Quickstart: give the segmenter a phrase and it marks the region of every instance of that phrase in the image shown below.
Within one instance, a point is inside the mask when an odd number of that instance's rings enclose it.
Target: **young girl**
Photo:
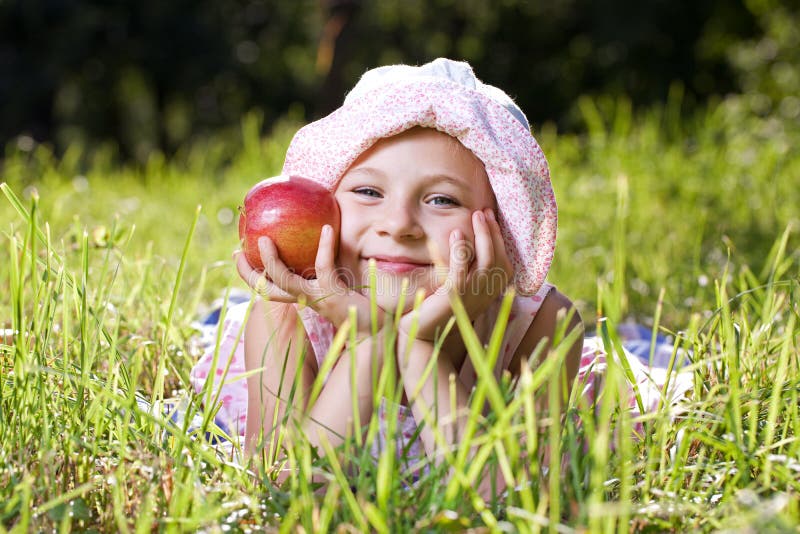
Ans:
[[[505,93],[478,80],[468,64],[440,59],[422,66],[390,66],[367,71],[336,112],[299,130],[289,146],[282,174],[313,179],[333,192],[341,210],[339,235],[325,226],[318,249],[315,280],[305,280],[286,269],[269,238],[259,242],[265,271],[255,272],[240,253],[236,259],[240,276],[260,294],[245,326],[243,343],[236,343],[245,307],[232,308],[225,323],[218,369],[210,369],[213,349],[196,365],[191,377],[199,390],[209,375],[218,377],[232,357],[228,378],[249,368],[262,371],[224,386],[220,413],[234,432],[245,432],[247,448],[253,452],[262,435],[265,446],[276,443],[278,433],[272,421],[282,421],[286,409],[308,414],[305,435],[316,445],[322,433],[333,446],[353,431],[354,412],[362,422],[369,421],[373,407],[373,365],[395,365],[406,404],[400,409],[400,428],[412,455],[432,455],[437,448],[432,430],[425,424],[414,440],[417,424],[436,405],[442,434],[453,445],[467,420],[461,415],[477,377],[456,327],[445,340],[434,371],[423,382],[423,372],[433,355],[435,337],[452,315],[450,297],[459,295],[482,342],[487,344],[505,291],[511,286],[516,291],[495,375],[508,371],[515,377],[541,342],[546,348],[562,318],[569,318],[568,332],[583,325],[570,300],[545,280],[554,252],[557,210],[546,161],[523,113]],[[287,406],[288,391],[297,376],[302,392],[294,398],[306,399],[338,328],[354,306],[360,343],[339,353],[314,405]],[[391,317],[403,298],[394,362],[372,352],[384,342],[370,343],[370,290],[376,295],[380,319]],[[583,335],[579,333],[564,362],[567,384],[571,384],[581,364],[599,371],[595,345],[587,346],[582,363]],[[386,408],[382,403],[379,415],[384,439]],[[451,402],[451,376],[455,376],[455,406]],[[370,289],[370,265],[374,268],[376,286]],[[417,293],[423,297],[420,308],[412,310]]]

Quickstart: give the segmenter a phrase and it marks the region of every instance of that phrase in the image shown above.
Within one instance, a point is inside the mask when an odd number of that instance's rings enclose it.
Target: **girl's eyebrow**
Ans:
[[[466,184],[464,180],[453,177],[447,174],[432,174],[427,176],[427,179],[433,184],[437,183],[442,182],[449,184],[465,192],[470,192],[471,190],[468,184]]]
[[[369,177],[385,177],[385,173],[378,169],[373,167],[365,166],[360,166],[351,168],[347,171],[343,177],[343,180],[350,176],[354,174],[362,175],[366,175]]]
[[[340,183],[348,183],[354,180],[380,180],[386,178],[386,174],[382,171],[373,167],[368,167],[351,167],[342,177]]]
[[[462,179],[457,178],[445,173],[432,173],[424,176],[428,185],[434,185],[438,183],[443,182],[451,185],[466,192],[471,190],[470,186]],[[386,174],[380,169],[367,166],[359,166],[350,169],[346,175],[357,174],[362,174],[377,178],[385,178]]]

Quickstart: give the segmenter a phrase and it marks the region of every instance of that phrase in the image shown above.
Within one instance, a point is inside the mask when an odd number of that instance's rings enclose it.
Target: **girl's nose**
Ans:
[[[397,203],[395,206],[387,207],[386,211],[376,224],[376,229],[379,234],[387,235],[397,239],[418,239],[424,236],[424,231],[413,209],[403,203]]]

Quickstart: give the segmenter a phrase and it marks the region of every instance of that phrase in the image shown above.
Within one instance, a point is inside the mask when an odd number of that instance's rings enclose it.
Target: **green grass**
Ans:
[[[695,385],[680,414],[671,416],[667,407],[632,421],[614,393],[624,383],[624,368],[611,366],[598,411],[572,396],[563,419],[535,410],[536,398],[558,402],[556,364],[526,371],[516,390],[485,375],[473,396],[474,434],[414,485],[390,453],[375,462],[352,438],[322,459],[300,439],[289,450],[294,470],[285,485],[276,488],[267,469],[241,467],[201,439],[196,439],[140,407],[137,398],[152,401],[184,394],[195,353],[191,321],[229,286],[240,286],[229,257],[237,243],[235,209],[252,182],[278,172],[293,125],[280,125],[270,139],[259,139],[257,116],[245,119],[240,136],[187,149],[169,160],[155,156],[144,169],[119,168],[106,153],[86,154],[74,150],[57,160],[41,145],[28,153],[9,146],[3,168],[0,322],[21,333],[0,349],[0,530],[196,531],[303,530],[459,530],[470,527],[522,531],[791,531],[800,520],[797,495],[800,490],[798,312],[800,294],[797,225],[800,129],[796,125],[743,113],[732,98],[689,120],[679,120],[677,96],[662,108],[634,115],[625,101],[582,101],[588,136],[559,135],[546,125],[536,133],[550,162],[562,220],[551,280],[576,301],[589,329],[602,314],[607,344],[615,344],[614,325],[631,318],[672,334],[680,347],[693,351]],[[473,490],[474,480],[500,469],[515,488],[503,499],[483,502]],[[482,347],[470,337],[467,318],[458,313],[453,328],[462,328],[478,373],[497,355],[497,344]],[[378,381],[388,399],[397,393],[389,375]],[[375,420],[364,422],[365,440],[375,439]],[[642,440],[628,438],[636,423],[645,425]],[[484,400],[494,408],[490,416],[479,415]],[[563,345],[555,347],[552,362],[563,356]],[[309,480],[325,479],[325,492]]]

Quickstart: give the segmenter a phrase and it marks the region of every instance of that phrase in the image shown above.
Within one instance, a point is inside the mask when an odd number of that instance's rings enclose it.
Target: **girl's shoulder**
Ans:
[[[564,320],[569,320],[564,335],[576,327],[582,328],[582,320],[572,300],[552,286],[544,295],[540,293],[532,297],[523,297],[523,299],[532,299],[526,305],[533,305],[538,308],[531,322],[519,343],[517,349],[508,366],[513,375],[518,375],[521,364],[532,355],[541,341],[545,340],[546,345],[541,353],[545,355],[551,341]]]
[[[548,318],[555,318],[561,313],[568,314],[571,310],[575,310],[575,306],[570,298],[558,290],[555,286],[551,286],[551,288],[542,299],[541,305],[534,321],[538,320],[545,320]]]

